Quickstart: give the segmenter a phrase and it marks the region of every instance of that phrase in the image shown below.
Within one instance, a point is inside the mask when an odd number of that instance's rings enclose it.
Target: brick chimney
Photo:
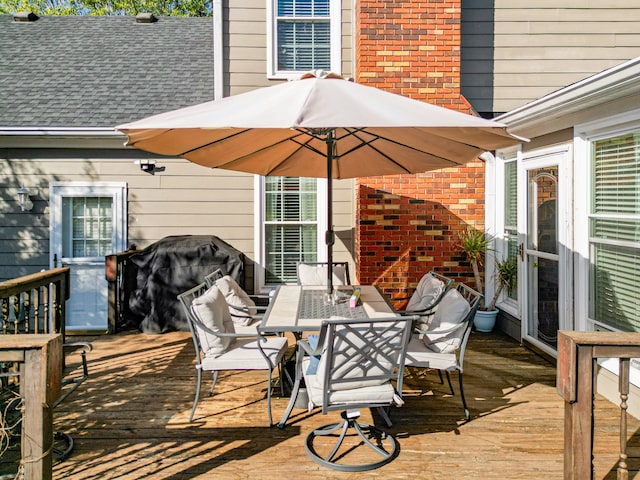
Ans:
[[[484,215],[484,163],[477,161],[462,167],[421,174],[358,179],[356,186],[357,203],[356,250],[358,280],[363,284],[376,284],[393,297],[411,292],[423,274],[434,270],[474,286],[471,269],[454,247],[459,233],[467,223],[483,229]],[[460,93],[460,1],[390,1],[356,0],[356,82],[471,114],[471,107]]]

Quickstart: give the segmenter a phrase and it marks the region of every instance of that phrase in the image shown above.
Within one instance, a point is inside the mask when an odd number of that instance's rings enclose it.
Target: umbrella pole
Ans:
[[[325,240],[327,247],[327,270],[328,274],[327,283],[327,293],[330,297],[333,292],[333,279],[332,272],[333,246],[335,242],[335,236],[333,228],[332,220],[332,173],[333,155],[335,143],[335,133],[332,128],[328,133],[326,138],[327,150],[327,230],[325,236]]]

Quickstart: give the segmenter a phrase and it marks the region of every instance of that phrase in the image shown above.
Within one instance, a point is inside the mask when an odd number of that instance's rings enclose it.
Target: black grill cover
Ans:
[[[218,268],[235,279],[244,288],[244,255],[216,236],[192,236],[188,235],[167,237],[128,257],[123,276],[125,296],[124,315],[125,323],[124,328],[137,328],[145,333],[162,333],[174,330],[188,331],[188,326],[181,306],[177,299],[177,295],[203,282],[205,276]]]

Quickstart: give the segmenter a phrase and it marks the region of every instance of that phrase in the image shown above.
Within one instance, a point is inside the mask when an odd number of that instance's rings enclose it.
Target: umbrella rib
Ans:
[[[297,140],[293,137],[280,140],[274,143],[253,151],[249,154],[243,155],[216,166],[214,168],[232,169],[231,166],[235,163],[243,160],[248,157],[269,149],[276,145],[284,143],[288,141],[292,141],[297,144],[311,149],[319,153],[317,150]],[[204,144],[190,150],[177,154],[180,156],[185,156],[221,142],[225,141],[233,137],[250,131],[252,129],[245,129],[218,140]],[[278,166],[287,160],[292,155],[289,155],[278,164]],[[268,171],[265,175],[270,175],[277,166]]]
[[[195,148],[188,150],[182,152],[177,155],[184,156],[201,150],[209,147],[218,143],[225,141],[238,135],[244,134],[251,129],[245,129],[240,131],[236,132],[231,135],[226,136],[215,141],[200,145]]]
[[[352,135],[360,140],[360,144],[345,152],[340,153],[340,156],[345,155],[367,145],[372,149],[392,163],[396,165],[407,173],[414,173],[409,170],[381,151],[372,143],[378,140],[383,140],[417,152],[430,155],[443,161],[447,162],[453,166],[457,166],[461,164],[454,161],[436,154],[407,145],[384,136],[372,134],[370,131],[366,131],[366,134],[374,136],[372,140],[367,141],[359,137],[357,134],[366,130],[361,128],[355,129],[351,132],[350,129],[344,128],[348,135]],[[467,144],[469,147],[476,148],[474,145]]]

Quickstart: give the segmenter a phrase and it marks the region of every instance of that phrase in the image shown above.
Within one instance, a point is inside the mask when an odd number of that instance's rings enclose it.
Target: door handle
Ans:
[[[524,262],[524,244],[522,243],[521,242],[518,248],[518,255],[519,255],[522,262]]]

